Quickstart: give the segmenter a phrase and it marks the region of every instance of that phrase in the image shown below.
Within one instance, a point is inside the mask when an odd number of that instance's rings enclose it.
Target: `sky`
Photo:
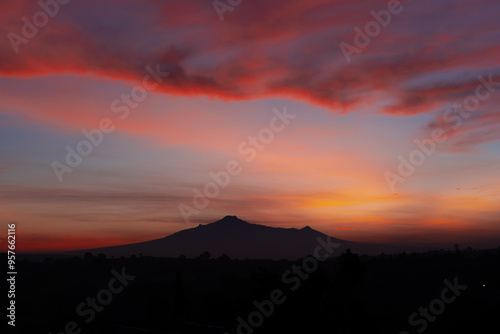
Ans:
[[[457,243],[463,247],[498,247],[500,243],[500,71],[498,55],[500,51],[500,2],[491,0],[393,1],[277,0],[273,1],[71,0],[0,2],[0,183],[0,232],[5,233],[9,222],[17,222],[17,250],[39,252],[89,248],[150,240],[233,215],[252,223],[298,229],[306,225],[337,238],[353,241],[423,245],[448,249]]]

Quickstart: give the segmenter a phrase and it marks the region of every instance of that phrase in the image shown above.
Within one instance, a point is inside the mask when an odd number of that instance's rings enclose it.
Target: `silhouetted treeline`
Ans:
[[[87,254],[83,257],[41,261],[19,260],[16,293],[17,316],[16,333],[65,333],[67,324],[74,321],[82,333],[159,333],[236,333],[239,326],[242,333],[398,333],[405,331],[414,334],[421,330],[426,333],[486,333],[488,327],[497,328],[496,319],[500,313],[500,249],[477,251],[470,249],[461,251],[458,247],[455,251],[435,251],[421,254],[380,255],[375,257],[359,256],[349,251],[306,270],[303,266],[304,261],[235,260],[225,256],[213,259],[207,251],[195,259],[178,258],[173,259],[138,256],[112,259],[99,255]],[[418,326],[409,324],[409,317],[420,308],[429,308],[430,302],[441,298],[446,285],[445,280],[467,286],[453,302],[445,305],[445,311],[430,320],[420,320]],[[279,304],[263,302],[271,299],[274,290]],[[256,310],[261,313],[263,321],[255,315]],[[240,317],[247,324],[241,328]],[[2,254],[2,261],[6,262],[6,254]],[[253,311],[255,318],[248,320]],[[93,297],[97,305],[91,306]],[[262,307],[260,312],[254,301]],[[4,281],[1,291],[6,291]],[[452,298],[449,291],[445,298]]]

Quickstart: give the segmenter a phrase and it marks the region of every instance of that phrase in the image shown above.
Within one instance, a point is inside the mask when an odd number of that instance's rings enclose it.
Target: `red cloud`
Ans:
[[[141,80],[147,65],[161,64],[171,74],[160,89],[167,94],[186,96],[207,96],[225,100],[240,100],[279,96],[305,100],[332,110],[354,111],[359,104],[377,104],[383,96],[391,101],[381,111],[389,114],[409,115],[434,111],[475,87],[471,80],[443,82],[438,73],[465,69],[484,72],[497,66],[500,47],[486,37],[498,30],[498,23],[478,27],[472,20],[463,21],[466,10],[476,10],[478,15],[487,15],[495,9],[496,1],[483,0],[471,7],[466,4],[455,5],[450,12],[451,17],[438,19],[428,18],[440,5],[430,1],[409,4],[354,60],[348,65],[339,49],[339,42],[354,43],[354,26],[364,27],[373,18],[369,12],[383,10],[387,4],[382,1],[363,1],[355,4],[347,1],[325,1],[280,0],[272,2],[245,2],[227,14],[223,23],[219,21],[211,3],[199,0],[186,2],[150,0],[142,3],[133,0],[100,2],[94,1],[71,2],[59,8],[59,12],[26,44],[20,44],[18,55],[14,52],[8,38],[1,39],[0,74],[4,76],[21,77],[74,73],[131,81]],[[25,0],[3,5],[1,17],[5,23],[3,33],[7,36],[10,32],[21,33],[22,17],[30,19],[40,8],[35,2]],[[437,77],[417,87],[408,87],[405,82],[433,72]],[[451,28],[446,33],[422,27],[420,20],[425,18],[428,26]],[[376,99],[373,92],[380,93]]]

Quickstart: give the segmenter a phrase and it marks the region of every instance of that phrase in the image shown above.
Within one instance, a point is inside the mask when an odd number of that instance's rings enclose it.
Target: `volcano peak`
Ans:
[[[245,221],[238,218],[237,216],[228,215],[226,216],[218,221],[217,221],[212,224],[218,224],[216,223],[223,224],[235,224],[242,223],[249,224],[249,223]]]

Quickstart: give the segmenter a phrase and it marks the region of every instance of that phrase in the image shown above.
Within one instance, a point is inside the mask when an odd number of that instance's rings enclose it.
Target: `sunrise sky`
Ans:
[[[245,0],[220,17],[211,0],[146,0],[70,1],[52,8],[54,16],[44,22],[38,2],[25,0],[0,3],[1,34],[0,45],[0,215],[2,233],[9,222],[18,222],[17,250],[42,251],[86,248],[150,240],[231,215],[256,223],[282,227],[310,227],[345,240],[453,246],[494,247],[500,246],[500,63],[500,2],[492,0],[402,1],[392,19],[362,47],[355,47],[356,27],[364,29],[375,13],[388,9],[388,1],[281,0],[265,1]],[[222,171],[234,159],[242,170],[209,203],[186,222],[178,206],[193,206],[194,192],[212,181],[209,173]],[[66,165],[67,146],[76,150],[78,143],[87,138],[81,131],[98,129],[104,118],[114,127],[79,165],[57,178],[53,162]],[[425,161],[401,182],[388,185],[387,172],[397,175],[401,157],[408,161],[420,142],[432,137],[436,130],[441,134],[434,153],[424,156]],[[248,136],[269,135],[270,121],[284,111],[293,116],[286,122],[273,121],[281,130],[252,154],[240,152],[251,147]],[[27,38],[23,19],[38,20],[39,30]],[[343,42],[357,48],[348,61],[339,45]],[[127,107],[121,97],[132,94],[147,93]],[[155,70],[163,73],[158,86],[151,74]],[[452,109],[457,102],[467,107]]]

